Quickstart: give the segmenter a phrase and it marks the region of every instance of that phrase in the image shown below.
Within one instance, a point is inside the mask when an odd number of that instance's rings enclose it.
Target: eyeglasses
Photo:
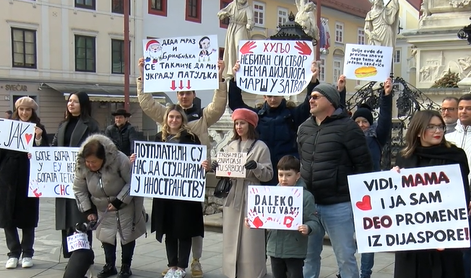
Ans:
[[[312,95],[311,94],[310,99],[315,100],[317,100],[325,96],[321,95]]]
[[[441,125],[436,125],[430,124],[428,125],[427,125],[426,129],[429,131],[445,131],[446,127],[447,126]]]
[[[452,112],[456,110],[456,108],[441,108],[441,110],[440,108],[441,112]]]

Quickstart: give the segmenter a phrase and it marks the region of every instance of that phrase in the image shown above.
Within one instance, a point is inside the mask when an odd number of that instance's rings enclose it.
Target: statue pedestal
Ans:
[[[462,79],[458,84],[459,88],[465,88],[463,89],[470,88],[471,88],[471,77],[469,77]]]

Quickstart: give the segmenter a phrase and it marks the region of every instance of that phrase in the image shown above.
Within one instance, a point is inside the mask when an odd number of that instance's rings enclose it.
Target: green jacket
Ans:
[[[308,242],[308,236],[303,235],[301,232],[292,230],[268,230],[267,252],[267,256],[278,258],[298,258],[302,259],[306,258]],[[300,178],[295,186],[303,187],[303,223],[310,228],[310,234],[320,232],[320,221],[317,215],[317,208],[315,204],[314,197],[305,187],[304,181]]]

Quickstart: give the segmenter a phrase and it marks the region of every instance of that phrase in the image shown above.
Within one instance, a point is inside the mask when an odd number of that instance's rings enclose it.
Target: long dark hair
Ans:
[[[32,110],[32,114],[29,120],[29,122],[34,123],[37,125],[41,125],[41,121],[36,112],[33,108]],[[18,109],[16,109],[13,114],[11,119],[14,120],[20,120],[18,113]]]
[[[85,120],[91,118],[92,107],[91,102],[87,93],[83,92],[75,92],[70,94],[67,100],[66,109],[66,114],[65,121],[66,121],[72,117],[72,115],[68,109],[68,103],[72,95],[76,95],[79,101],[80,107],[80,115],[79,117],[83,120]]]

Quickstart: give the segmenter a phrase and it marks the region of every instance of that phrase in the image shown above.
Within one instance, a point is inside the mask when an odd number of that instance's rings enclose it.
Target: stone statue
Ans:
[[[220,10],[217,14],[220,20],[227,18],[229,18],[229,24],[227,30],[225,41],[225,47],[223,59],[225,61],[227,72],[222,75],[226,78],[232,78],[234,75],[232,69],[238,59],[238,44],[240,40],[249,40],[249,31],[254,27],[253,12],[247,1],[248,0],[234,0],[224,8]]]
[[[399,18],[399,5],[398,0],[391,0],[389,4],[385,8],[383,0],[373,0],[373,5],[371,9],[367,14],[365,21],[365,25],[364,30],[367,37],[368,44],[371,45],[386,46],[395,47],[396,37],[397,32],[398,28]]]
[[[431,13],[429,9],[429,0],[423,0],[421,4],[420,11],[422,14],[419,19],[419,21],[421,24],[423,20],[427,17],[431,15]]]
[[[449,4],[455,8],[462,8],[469,5],[471,2],[471,0],[450,0],[449,3]]]
[[[308,0],[295,0],[297,9],[298,11],[295,17],[295,21],[302,27],[305,33],[314,39],[319,40],[319,30],[317,25],[317,21],[315,15],[316,8],[315,4]]]

